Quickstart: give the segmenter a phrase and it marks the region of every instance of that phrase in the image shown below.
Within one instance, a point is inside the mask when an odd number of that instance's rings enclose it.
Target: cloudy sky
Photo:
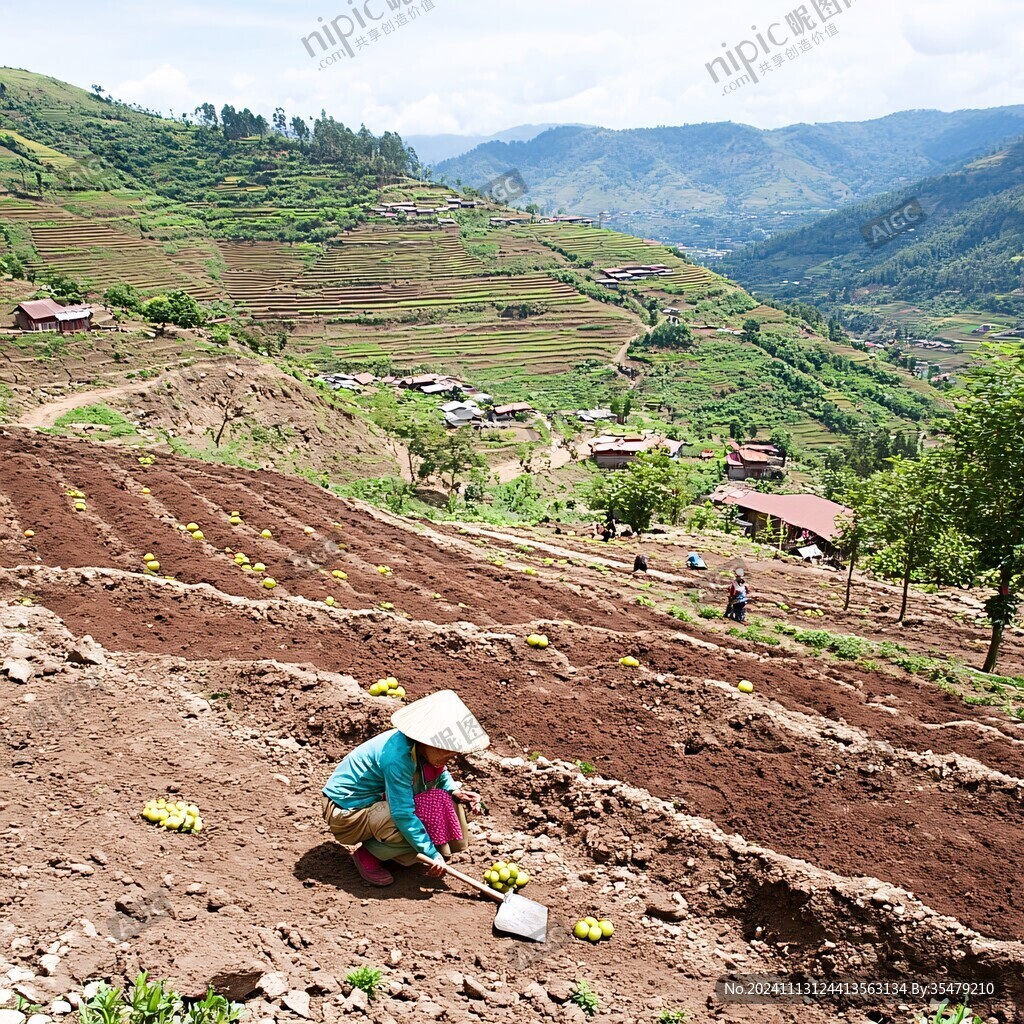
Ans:
[[[841,9],[825,22],[833,34],[795,33],[786,16],[800,6],[795,0],[739,0],[708,4],[671,0],[505,0],[187,0],[78,3],[50,0],[42,18],[33,4],[0,0],[0,64],[43,72],[85,87],[98,83],[115,97],[167,113],[192,111],[200,102],[231,103],[268,114],[277,106],[306,117],[325,109],[353,127],[363,121],[376,132],[487,134],[522,123],[579,122],[618,128],[729,120],[770,128],[801,121],[863,120],[910,108],[954,109],[1024,103],[1024,4],[1018,0],[809,0],[804,9],[815,23],[822,22],[816,7],[828,2]],[[705,65],[728,53],[750,54],[757,79],[723,94],[726,76],[716,85]],[[312,33],[333,22],[353,52],[351,58],[335,44],[324,53]],[[810,48],[787,56],[787,50],[802,43]]]

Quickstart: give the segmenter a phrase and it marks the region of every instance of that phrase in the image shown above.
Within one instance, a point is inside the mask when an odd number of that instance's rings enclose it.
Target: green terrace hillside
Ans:
[[[915,110],[861,123],[798,124],[768,131],[730,122],[622,130],[588,127],[558,127],[525,142],[491,142],[435,166],[440,179],[478,186],[515,167],[528,188],[519,205],[537,204],[551,213],[559,209],[595,216],[609,210],[615,224],[660,239],[697,246],[715,246],[724,239],[744,240],[817,218],[822,212],[888,191],[906,181],[941,173],[1007,144],[1024,133],[1024,106],[950,112]]]
[[[1024,141],[956,172],[931,178],[863,204],[852,205],[800,229],[746,248],[725,262],[725,267],[749,289],[783,298],[832,303],[843,301],[874,305],[892,302],[946,302],[949,306],[1020,315],[1024,309]],[[906,203],[915,197],[927,219],[878,248],[868,247],[860,228],[887,211]]]
[[[237,138],[251,112],[197,110],[198,125],[172,121],[39,76],[4,71],[0,109],[0,252],[0,260],[22,284],[10,292],[22,299],[57,288],[97,301],[115,286],[131,286],[142,300],[182,291],[223,322],[208,332],[216,344],[242,343],[311,373],[361,368],[385,372],[435,371],[463,375],[505,401],[526,400],[545,412],[601,407],[628,396],[648,425],[696,438],[785,426],[807,450],[831,444],[860,429],[915,435],[931,420],[937,393],[898,368],[851,348],[807,306],[786,310],[760,304],[738,285],[690,261],[677,249],[612,230],[527,215],[410,176],[414,158],[404,149],[392,167],[383,155],[388,132],[363,152],[348,145],[361,137],[323,115],[306,139],[277,116],[275,127]],[[666,346],[648,332],[675,321],[687,336]],[[115,316],[139,327],[139,308],[120,307]],[[88,177],[102,160],[101,181]]]

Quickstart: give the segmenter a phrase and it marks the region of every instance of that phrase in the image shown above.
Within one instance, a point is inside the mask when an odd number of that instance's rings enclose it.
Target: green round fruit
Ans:
[[[580,920],[576,924],[573,930],[573,934],[580,939],[585,939],[588,937],[590,929],[589,925],[584,920]]]
[[[603,938],[603,932],[599,926],[595,925],[590,928],[587,936],[590,941],[595,943],[599,941]]]
[[[603,919],[599,921],[598,925],[604,937],[611,937],[614,933],[614,927],[611,921],[607,919]]]

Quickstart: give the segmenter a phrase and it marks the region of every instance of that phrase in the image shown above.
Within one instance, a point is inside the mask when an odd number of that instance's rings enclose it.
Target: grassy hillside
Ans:
[[[519,204],[534,202],[545,208],[594,215],[609,210],[613,227],[627,225],[634,231],[680,244],[708,246],[728,239],[749,240],[760,230],[773,231],[818,217],[822,211],[888,191],[899,184],[953,168],[1024,133],[1024,106],[954,112],[910,111],[863,123],[800,124],[769,131],[727,122],[617,131],[587,127],[553,129],[527,142],[489,143],[435,168],[444,179],[478,186],[510,168],[518,169],[530,189]]]
[[[786,298],[822,302],[854,302],[871,305],[893,301],[946,303],[956,307],[1020,315],[1024,306],[1024,141],[953,173],[937,176],[865,203],[852,205],[813,224],[750,247],[726,262],[726,267],[749,288]],[[878,249],[869,248],[861,232],[861,225],[916,196],[928,219]]]

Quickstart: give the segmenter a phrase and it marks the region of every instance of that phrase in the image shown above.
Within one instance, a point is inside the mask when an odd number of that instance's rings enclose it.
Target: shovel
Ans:
[[[500,903],[494,922],[494,928],[499,931],[538,942],[544,942],[546,938],[547,918],[548,912],[545,906],[511,891],[504,895],[475,879],[446,864],[445,873],[456,878],[492,899]],[[435,861],[423,854],[418,854],[416,859],[429,866],[433,866]]]

